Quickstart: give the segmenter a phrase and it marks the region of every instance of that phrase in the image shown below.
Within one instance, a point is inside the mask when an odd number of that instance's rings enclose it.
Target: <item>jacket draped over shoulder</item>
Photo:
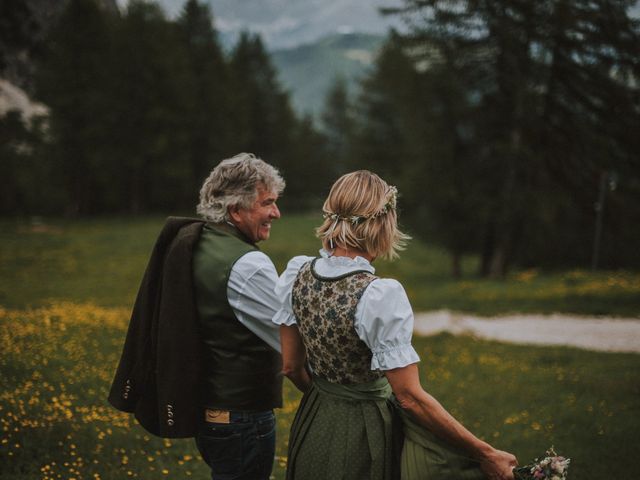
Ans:
[[[194,295],[192,272],[193,249],[197,244],[205,222],[198,219],[169,216],[155,244],[140,287],[134,306],[122,354],[108,398],[109,402],[118,410],[134,414],[136,418],[145,429],[155,435],[167,438],[185,438],[195,436],[202,415],[200,390],[201,370],[201,344],[197,310]]]

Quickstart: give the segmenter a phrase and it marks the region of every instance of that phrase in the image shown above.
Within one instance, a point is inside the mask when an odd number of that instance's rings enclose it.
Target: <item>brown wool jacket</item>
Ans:
[[[198,332],[198,314],[195,300],[191,260],[205,222],[198,219],[169,216],[155,244],[135,302],[121,358],[107,399],[116,409],[133,414],[145,429],[155,435],[167,438],[185,438],[194,436],[202,414],[200,403],[201,357],[201,342]]]

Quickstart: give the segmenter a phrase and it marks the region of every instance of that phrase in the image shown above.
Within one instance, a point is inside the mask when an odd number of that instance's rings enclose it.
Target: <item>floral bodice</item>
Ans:
[[[303,265],[298,274],[292,289],[292,302],[293,312],[297,318],[299,330],[306,348],[310,366],[315,374],[331,382],[343,384],[363,383],[377,379],[383,376],[382,372],[371,369],[372,352],[358,336],[354,328],[354,320],[356,308],[362,295],[371,282],[378,278],[367,271],[356,271],[334,278],[324,278],[313,272],[313,260]]]

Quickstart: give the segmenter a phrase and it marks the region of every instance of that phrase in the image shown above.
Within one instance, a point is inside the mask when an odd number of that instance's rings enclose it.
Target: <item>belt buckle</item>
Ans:
[[[229,424],[230,422],[230,412],[227,410],[205,409],[205,421],[210,423],[214,423]]]

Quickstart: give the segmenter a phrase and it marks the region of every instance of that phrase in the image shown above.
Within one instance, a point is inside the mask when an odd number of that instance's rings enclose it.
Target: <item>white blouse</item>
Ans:
[[[421,361],[411,343],[414,319],[412,309],[403,287],[398,281],[391,279],[376,279],[370,283],[364,292],[356,308],[354,326],[359,338],[372,350],[371,370],[388,370],[402,367]],[[292,289],[299,270],[306,263],[315,257],[297,256],[290,260],[285,270],[276,283],[275,292],[281,303],[280,308],[272,319],[276,325],[293,325],[297,323],[292,307]],[[357,270],[364,270],[375,274],[375,268],[365,259],[359,256],[354,258],[330,256],[322,249],[321,256],[315,263],[314,270],[319,276],[333,278]]]

